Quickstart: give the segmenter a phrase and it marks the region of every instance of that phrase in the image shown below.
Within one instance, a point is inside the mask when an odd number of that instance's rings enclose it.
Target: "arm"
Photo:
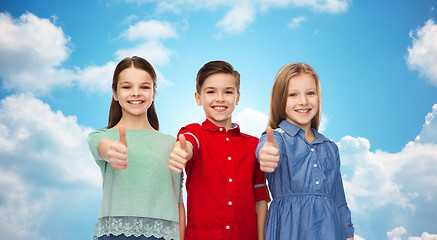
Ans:
[[[99,141],[98,146],[98,151],[102,158],[106,161],[111,165],[113,169],[118,170],[122,170],[127,169],[128,160],[127,157],[127,147],[126,132],[124,127],[120,126],[119,131],[120,140],[115,141],[108,139],[103,139]]]
[[[183,203],[179,203],[178,205],[179,213],[179,220],[180,236],[180,240],[183,240],[185,235],[186,220],[185,215],[185,208]]]
[[[186,141],[185,137],[182,133],[180,136],[179,134],[179,141],[176,142],[170,155],[169,166],[170,170],[176,173],[181,173],[187,162],[192,158],[193,154],[193,146],[191,142],[190,141]]]
[[[340,170],[340,161],[338,149],[336,149],[335,158],[330,161],[336,161],[337,167],[336,173],[334,181],[333,198],[336,205],[338,209],[340,215],[340,219],[343,225],[345,232],[345,234],[348,240],[353,240],[354,234],[354,228],[351,219],[351,212],[347,204]]]
[[[267,206],[267,202],[266,200],[256,201],[257,224],[258,240],[264,240],[264,233],[265,225],[267,214],[267,210],[268,210]]]

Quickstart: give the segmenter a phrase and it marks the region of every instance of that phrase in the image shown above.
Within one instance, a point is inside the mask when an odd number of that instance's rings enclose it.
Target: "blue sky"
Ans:
[[[148,59],[158,72],[158,90],[156,104],[162,132],[175,135],[180,127],[192,122],[203,122],[203,111],[194,102],[195,77],[200,67],[210,60],[227,60],[241,73],[241,98],[232,119],[245,131],[258,137],[266,126],[271,88],[276,71],[288,62],[308,62],[319,73],[323,92],[323,109],[322,132],[339,144],[346,193],[356,230],[356,239],[424,240],[437,239],[435,219],[437,212],[437,44],[436,0],[379,1],[325,0],[315,1],[293,0],[202,0],[143,0],[39,1],[15,0],[0,2],[0,217],[0,235],[13,239],[90,239],[96,221],[101,195],[101,179],[99,170],[89,153],[86,138],[89,131],[106,126],[111,95],[111,80],[115,65],[126,56],[138,55]]]

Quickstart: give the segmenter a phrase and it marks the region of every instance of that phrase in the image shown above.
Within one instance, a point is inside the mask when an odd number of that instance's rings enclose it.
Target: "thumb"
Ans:
[[[269,126],[267,126],[266,131],[267,136],[267,140],[265,144],[265,145],[270,146],[276,147],[273,131],[271,127]]]
[[[187,151],[186,146],[186,139],[184,135],[182,134],[179,135],[179,140],[180,146],[182,150]]]
[[[119,142],[125,146],[127,147],[126,131],[124,126],[119,126],[119,138],[120,136]]]

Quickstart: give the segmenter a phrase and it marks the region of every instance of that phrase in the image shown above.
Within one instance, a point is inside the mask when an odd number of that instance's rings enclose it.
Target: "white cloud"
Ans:
[[[109,61],[99,66],[92,65],[82,68],[66,69],[62,67],[62,63],[68,58],[70,50],[68,46],[70,38],[64,35],[62,29],[49,20],[39,18],[31,13],[24,14],[18,19],[13,19],[8,13],[0,13],[0,78],[2,79],[3,87],[10,90],[14,89],[20,92],[31,92],[36,95],[43,95],[49,93],[55,86],[64,87],[76,84],[90,92],[110,92],[113,72],[117,63],[113,61]],[[127,29],[122,36],[131,41],[146,41],[132,48],[119,49],[115,54],[118,61],[128,56],[141,56],[151,62],[157,72],[161,87],[172,85],[155,67],[168,64],[172,56],[177,54],[168,48],[161,42],[163,39],[174,38],[178,36],[173,26],[166,22],[151,20],[147,22],[138,22]]]
[[[173,26],[169,23],[155,20],[148,21],[141,21],[132,26],[129,27],[122,35],[131,41],[156,40],[172,38],[178,37],[177,33]]]
[[[300,27],[300,24],[305,21],[306,21],[306,17],[304,16],[298,16],[300,17],[293,18],[291,22],[290,22],[288,26],[293,29],[296,28]]]
[[[0,232],[2,236],[7,236],[13,239],[42,239],[39,233],[36,229],[39,227],[39,223],[33,220],[35,217],[41,214],[45,204],[41,201],[33,201],[32,197],[29,193],[31,192],[32,188],[27,182],[19,177],[16,173],[4,171],[0,167],[0,199],[2,199],[0,206],[0,219],[2,223],[0,226]]]
[[[406,239],[407,231],[402,225],[401,227],[397,227],[393,229],[389,232],[387,232],[387,239],[390,240],[401,240]],[[408,240],[437,240],[437,235],[435,234],[431,234],[427,232],[425,232],[419,237],[408,237]]]
[[[170,11],[176,13],[180,13],[188,11],[197,11],[205,9],[213,11],[224,8],[227,9],[225,16],[220,20],[218,22],[216,26],[220,28],[223,32],[232,34],[244,32],[252,22],[253,23],[258,12],[266,12],[270,9],[277,8],[302,7],[311,9],[318,12],[339,13],[347,11],[350,4],[351,0],[269,0],[190,0],[161,0],[156,2],[156,7],[158,12],[163,12]],[[127,2],[131,2],[131,0],[126,0]],[[217,36],[221,36],[220,32]]]
[[[36,181],[52,181],[61,184],[66,184],[74,182],[83,182],[87,184],[96,185],[100,185],[98,173],[96,177],[96,167],[90,156],[86,142],[87,134],[92,130],[79,126],[75,116],[65,116],[60,112],[53,112],[47,104],[29,94],[23,94],[5,97],[0,103],[0,127],[3,131],[0,134],[0,153],[4,156],[2,166],[4,170],[9,170],[18,173],[27,179],[32,179]],[[44,169],[47,171],[34,171],[37,169]]]
[[[413,45],[410,47],[408,47],[408,56],[406,56],[406,60],[409,67],[410,68],[418,71],[420,75],[427,79],[433,85],[437,86],[437,44],[435,44],[437,41],[437,26],[433,19],[429,19],[423,27],[419,27],[416,32],[416,36],[415,37],[411,31],[410,36],[413,40]]]
[[[172,50],[168,49],[165,45],[158,41],[149,41],[131,48],[120,49],[116,53],[117,58],[121,60],[125,57],[130,56],[140,56],[148,60],[154,67],[158,65],[164,65],[170,63],[171,56],[175,54]]]
[[[432,108],[432,112],[427,114],[425,118],[425,122],[421,131],[419,135],[416,137],[415,142],[420,143],[432,143],[437,144],[437,104],[435,104]]]
[[[233,7],[232,8],[226,15],[224,18],[217,23],[217,26],[223,29],[225,32],[230,33],[238,33],[242,32],[254,21],[255,17],[255,11],[252,6],[251,6],[247,4],[245,5],[237,5]]]
[[[236,114],[232,120],[234,122],[238,123],[242,132],[259,138],[263,132],[266,128],[268,121],[268,116],[256,110],[249,108],[244,108],[241,112]]]
[[[408,240],[437,240],[437,234],[431,234],[427,232],[423,232],[425,233],[422,233],[421,237],[409,237]]]
[[[437,196],[437,164],[437,145],[434,140],[430,141],[428,137],[420,137],[422,141],[408,142],[400,152],[390,153],[379,150],[370,152],[370,142],[364,138],[345,136],[338,144],[340,151],[342,163],[342,171],[345,189],[349,205],[356,219],[366,218],[369,212],[388,211],[397,213],[392,215],[385,215],[379,224],[386,224],[386,222],[398,222],[404,225],[421,223],[423,225],[429,225],[427,219],[417,215],[424,212],[432,216],[437,214],[435,203]],[[427,115],[424,126],[419,136],[429,136],[436,131],[437,127],[435,115],[437,106],[433,106],[432,112]],[[386,234],[391,239],[407,239],[400,235],[404,232],[402,228],[398,228]]]
[[[387,232],[387,239],[390,240],[399,240],[403,239],[403,237],[407,232],[405,228],[403,227],[398,227],[391,230],[393,231]]]
[[[83,200],[80,195],[89,197],[90,188],[94,194],[98,194],[102,182],[100,173],[89,152],[86,141],[87,135],[92,129],[79,126],[75,116],[65,116],[60,112],[53,112],[48,105],[28,94],[8,96],[0,102],[0,141],[0,200],[0,218],[3,224],[0,225],[0,235],[13,239],[45,239],[40,231],[44,224],[49,213],[54,211],[58,213],[69,211],[78,211],[73,209],[56,209],[55,205],[60,205],[83,204]],[[69,203],[65,202],[65,196],[73,197]],[[56,195],[63,195],[62,200]],[[83,208],[89,209],[88,205]]]
[[[76,68],[76,78],[80,86],[84,89],[89,92],[112,92],[112,81],[113,73],[117,63],[111,61],[101,66],[89,66],[84,69]]]
[[[24,91],[47,92],[50,87],[61,85],[68,85],[71,72],[58,68],[68,56],[70,50],[68,46],[70,38],[64,34],[61,28],[56,26],[48,19],[41,19],[31,13],[22,14],[19,19],[14,19],[7,13],[0,13],[0,76],[3,80],[3,86],[7,89],[19,89]]]

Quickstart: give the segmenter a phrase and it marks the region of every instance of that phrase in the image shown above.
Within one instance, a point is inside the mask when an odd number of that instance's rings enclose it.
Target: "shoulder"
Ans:
[[[318,132],[314,132],[317,134],[318,141],[322,143],[321,144],[329,148],[330,150],[331,151],[335,153],[337,152],[338,154],[338,147],[334,140],[330,139],[326,137],[322,134]]]
[[[96,130],[89,133],[88,136],[88,142],[98,139],[109,138],[107,137],[112,136],[114,131],[110,129],[105,128],[101,128],[101,129]]]
[[[245,133],[240,132],[240,136],[248,140],[249,141],[253,141],[258,142],[259,138],[256,137]]]
[[[181,128],[180,132],[185,132],[194,130],[198,130],[201,129],[201,125],[197,123],[193,123],[189,124]]]

